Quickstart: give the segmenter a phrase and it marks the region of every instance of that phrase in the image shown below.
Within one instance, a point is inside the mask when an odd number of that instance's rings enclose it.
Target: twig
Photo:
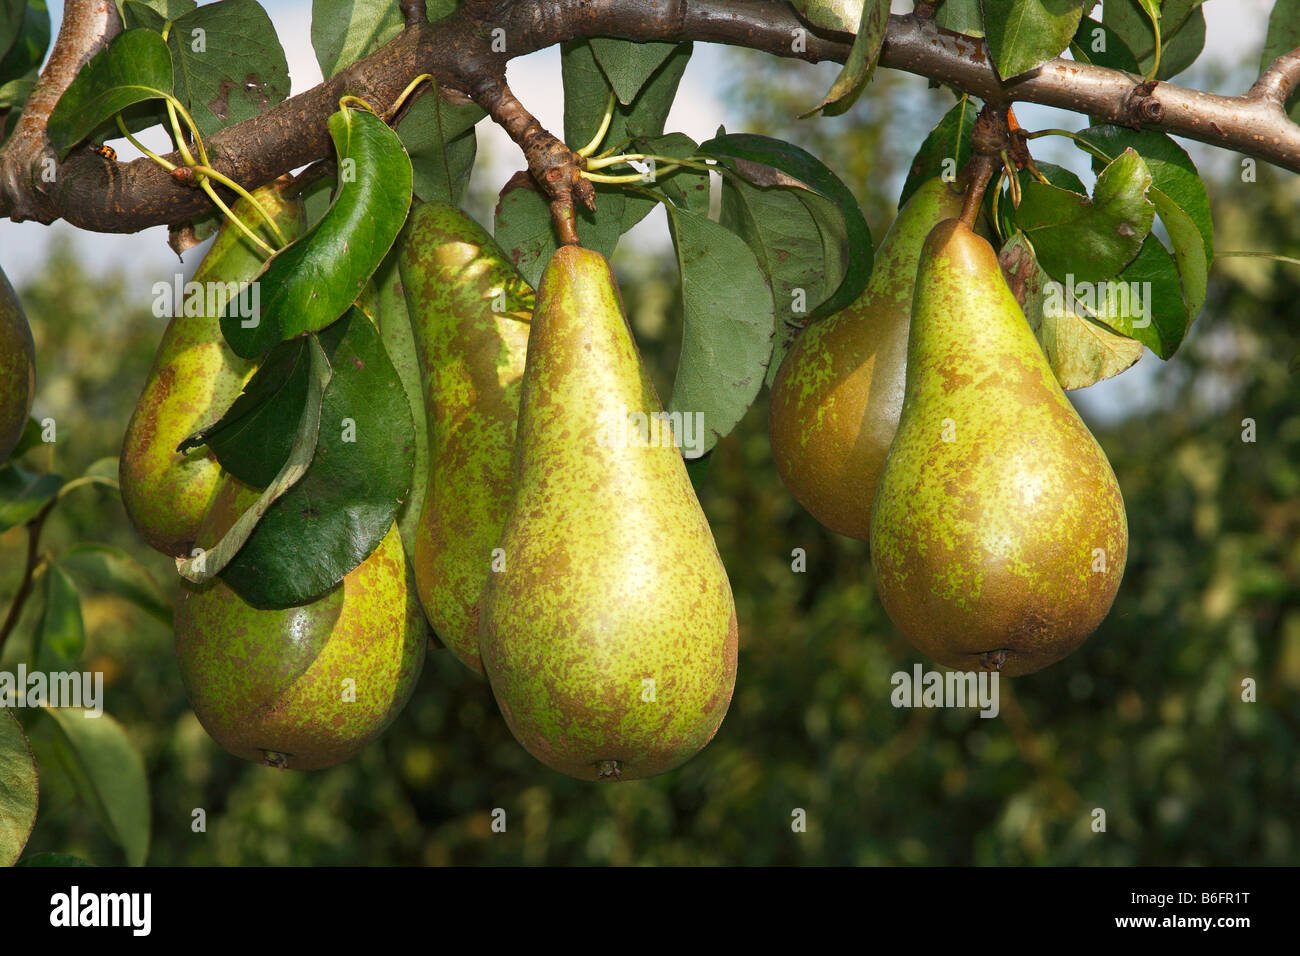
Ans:
[[[49,500],[27,524],[28,540],[27,556],[23,576],[11,602],[6,618],[0,628],[0,650],[6,641],[16,626],[26,602],[30,595],[35,571],[38,565],[40,537],[47,517],[59,500],[57,496]]]

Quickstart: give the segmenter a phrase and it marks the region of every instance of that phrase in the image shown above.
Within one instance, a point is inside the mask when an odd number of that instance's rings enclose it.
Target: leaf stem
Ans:
[[[595,135],[587,145],[576,151],[576,155],[586,158],[592,155],[602,142],[610,127],[616,103],[615,93],[611,89],[601,123]]]
[[[1264,258],[1291,265],[1300,266],[1300,258],[1290,257],[1272,253],[1244,251],[1219,251],[1214,254],[1214,259],[1225,258]]]

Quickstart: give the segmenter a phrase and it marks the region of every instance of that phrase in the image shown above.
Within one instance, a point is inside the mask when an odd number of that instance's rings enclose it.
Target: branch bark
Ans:
[[[211,137],[207,143],[216,168],[250,189],[331,153],[325,121],[345,91],[379,105],[392,103],[412,77],[425,72],[433,74],[445,96],[488,103],[497,87],[503,89],[507,61],[568,40],[604,35],[639,41],[697,41],[721,43],[812,62],[845,60],[850,45],[842,36],[809,31],[788,5],[752,0],[518,0],[468,0],[456,14],[433,25],[419,19],[414,2],[406,5],[408,28],[386,46],[329,81]],[[1284,101],[1300,82],[1300,50],[1279,58],[1247,94],[1231,98],[1166,83],[1146,84],[1138,76],[1059,58],[1011,82],[998,79],[983,42],[946,31],[922,17],[893,15],[880,59],[883,66],[924,76],[996,104],[1024,101],[1057,107],[1114,123],[1156,129],[1247,154],[1300,173],[1300,129],[1283,112]],[[0,216],[50,221],[59,218],[91,231],[134,232],[151,225],[181,222],[207,210],[207,198],[177,183],[148,159],[112,165],[86,148],[74,151],[57,170],[57,187],[46,192],[32,187],[30,175],[0,181]],[[492,49],[492,31],[501,29],[509,52]],[[530,166],[544,189],[550,166]],[[112,4],[105,0],[72,0],[69,11],[94,4]],[[549,162],[564,164],[564,154],[551,149]],[[32,110],[43,136],[44,118]]]

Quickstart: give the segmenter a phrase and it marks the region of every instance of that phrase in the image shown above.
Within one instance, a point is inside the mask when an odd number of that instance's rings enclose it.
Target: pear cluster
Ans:
[[[1120,489],[1104,453],[1065,396],[1005,280],[992,246],[956,216],[962,198],[937,179],[923,186],[902,209],[883,243],[869,286],[858,303],[805,331],[785,358],[773,388],[770,429],[774,458],[787,486],[812,514],[833,530],[869,540],[879,597],[892,622],[914,647],[936,662],[960,670],[997,670],[1010,676],[1041,670],[1075,650],[1103,622],[1117,593],[1127,557],[1127,523]]]

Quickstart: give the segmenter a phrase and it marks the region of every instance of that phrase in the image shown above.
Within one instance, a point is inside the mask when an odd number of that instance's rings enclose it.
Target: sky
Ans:
[[[61,222],[46,226],[36,223],[14,223],[0,220],[0,261],[13,284],[19,287],[39,268],[51,236],[74,233],[91,269],[110,271],[127,264],[143,284],[178,272],[178,260],[166,245],[166,227],[157,227],[131,236],[84,233]],[[728,117],[718,92],[723,86],[724,60],[718,47],[700,44],[690,62],[666,128],[681,131],[699,141],[709,138]],[[1204,6],[1208,27],[1206,60],[1233,64],[1261,49],[1273,0],[1207,0]],[[507,80],[547,129],[562,129],[562,91],[558,50],[553,48],[510,62]],[[319,83],[322,77],[310,44],[310,3],[305,0],[263,0],[286,53],[294,95]],[[484,178],[495,192],[522,163],[517,149],[499,128],[487,120],[479,125],[481,163],[473,175]],[[1155,365],[1149,352],[1137,369],[1116,380],[1095,386],[1084,400],[1090,411],[1108,417],[1142,402],[1143,383],[1150,382],[1141,365]],[[1057,126],[1082,127],[1081,117],[1050,108],[1020,103],[1016,114],[1026,128]],[[1038,157],[1073,167],[1088,183],[1091,179],[1086,164],[1074,149],[1058,152],[1041,140],[1034,148]],[[660,209],[624,241],[660,246],[668,241]],[[188,252],[183,272],[191,273],[206,246]],[[52,22],[57,26],[62,12],[62,0],[50,0]],[[144,142],[157,149],[167,143],[160,129]],[[910,12],[910,0],[893,0],[894,13]],[[1193,157],[1199,162],[1212,151],[1191,143]],[[139,154],[123,143],[118,154],[127,159]]]

